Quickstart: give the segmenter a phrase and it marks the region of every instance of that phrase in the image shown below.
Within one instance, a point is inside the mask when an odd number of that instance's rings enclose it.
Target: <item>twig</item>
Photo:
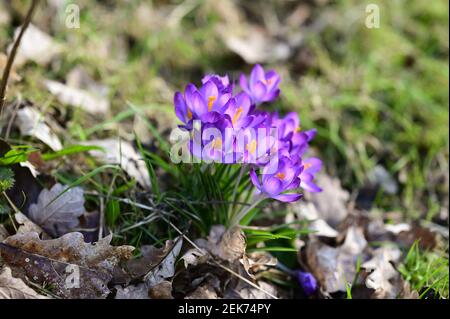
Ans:
[[[0,87],[0,116],[1,116],[6,98],[6,89],[11,69],[15,59],[16,54],[22,38],[31,21],[34,12],[40,0],[33,0],[29,8],[26,16],[24,22],[21,27],[20,32],[14,43],[10,53],[9,53],[6,64],[4,70]]]

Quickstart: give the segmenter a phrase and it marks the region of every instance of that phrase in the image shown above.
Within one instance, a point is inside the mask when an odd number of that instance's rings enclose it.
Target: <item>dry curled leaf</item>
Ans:
[[[35,232],[40,235],[42,234],[46,235],[45,234],[41,227],[40,227],[33,222],[26,216],[20,212],[17,212],[14,216],[19,226],[16,233],[20,234],[32,232]]]
[[[200,247],[205,249],[215,256],[223,260],[233,263],[237,261],[242,258],[245,252],[246,247],[246,243],[244,235],[239,227],[235,227],[227,231],[223,225],[216,225],[211,228],[210,233],[207,240],[202,239],[198,239],[196,242]]]
[[[346,205],[350,196],[348,192],[342,188],[339,180],[323,174],[317,174],[317,183],[323,190],[322,192],[314,193],[307,193],[307,197],[314,205],[317,211],[318,218],[323,219],[329,225],[334,228],[347,217],[348,213]]]
[[[9,234],[5,227],[1,224],[0,225],[0,242],[7,238],[9,235]]]
[[[124,171],[130,176],[136,179],[137,182],[142,186],[147,189],[151,187],[149,174],[145,163],[141,156],[136,151],[134,147],[129,143],[122,140],[111,138],[112,139],[98,140],[92,140],[81,144],[97,146],[102,148],[106,151],[94,150],[90,151],[89,153],[100,161],[109,164],[119,164]]]
[[[117,291],[116,294],[115,299],[150,299],[149,296],[149,290],[146,284],[144,283],[140,283],[142,284],[135,285],[131,285],[123,288],[119,286],[115,287]]]
[[[23,35],[20,45],[15,58],[14,65],[21,65],[30,60],[41,65],[45,65],[51,62],[54,57],[60,53],[62,48],[59,44],[55,43],[51,36],[50,36],[32,24],[30,24]],[[16,28],[14,36],[15,40],[18,36],[21,28]],[[8,46],[8,53],[12,47]]]
[[[183,242],[182,238],[178,238],[173,241],[170,249],[169,249],[163,259],[154,267],[146,274],[144,278],[149,287],[153,287],[159,284],[165,280],[165,279],[173,277],[175,273],[175,263],[178,256],[181,250]],[[167,242],[166,247],[167,249]]]
[[[357,260],[362,254],[367,244],[361,229],[353,226],[348,229],[344,244],[336,248],[328,246],[314,239],[310,243],[307,248],[307,259],[309,267],[314,275],[321,284],[322,289],[329,294],[338,291],[346,291],[346,284],[352,282],[355,277]]]
[[[41,240],[36,233],[17,234],[9,237],[0,245],[1,256],[5,263],[12,268],[14,273],[21,278],[29,278],[34,282],[38,284],[46,283],[52,285],[54,293],[60,297],[71,298],[105,298],[110,292],[107,286],[112,279],[114,270],[120,262],[129,259],[134,248],[130,246],[124,246],[114,247],[110,245],[111,236],[106,237],[94,244],[85,243],[82,233],[69,233],[57,239],[47,240]]]
[[[44,189],[39,195],[37,203],[30,206],[28,214],[31,220],[32,220],[40,226],[49,234],[55,237],[65,234],[72,230],[79,225],[79,217],[85,214],[83,189],[79,187],[70,188],[70,189],[58,183],[53,186],[50,190]]]
[[[44,84],[49,91],[51,93],[56,96],[56,97],[60,103],[69,105],[81,108],[87,112],[93,114],[104,114],[108,112],[110,108],[110,103],[108,99],[101,95],[95,93],[91,91],[84,90],[66,85],[65,84],[50,80],[45,80]]]
[[[367,277],[365,282],[367,287],[375,290],[374,297],[376,298],[391,299],[396,298],[399,293],[403,290],[403,285],[400,274],[393,266],[391,262],[397,262],[401,255],[400,249],[389,247],[383,247],[378,249],[373,253],[373,257],[362,265],[361,267],[365,269],[370,273]]]
[[[22,108],[17,111],[16,123],[22,135],[27,136],[31,136],[37,138],[48,146],[54,151],[58,151],[62,149],[62,145],[58,137],[52,131],[49,126],[45,123],[43,115],[39,111],[34,108],[28,106],[23,108]]]
[[[244,256],[240,261],[248,275],[253,278],[256,273],[266,270],[270,267],[276,266],[278,262],[276,258],[266,252],[254,252]]]
[[[189,249],[180,259],[184,261],[185,268],[188,268],[189,265],[195,266],[199,264],[205,263],[208,259],[208,253],[206,250],[202,249],[192,248],[194,249]]]
[[[19,278],[14,278],[12,275],[11,269],[5,266],[0,273],[0,299],[49,299],[44,296],[39,294],[29,287]]]

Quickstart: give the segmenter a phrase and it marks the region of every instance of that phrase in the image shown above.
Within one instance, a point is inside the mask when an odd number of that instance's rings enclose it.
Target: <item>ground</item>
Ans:
[[[26,145],[20,151],[39,174],[19,174],[17,168],[1,171],[0,224],[4,224],[6,244],[27,252],[16,237],[19,210],[44,229],[39,240],[58,239],[80,229],[88,242],[111,234],[114,247],[135,246],[132,260],[140,260],[142,272],[125,271],[134,280],[146,273],[143,283],[149,285],[148,273],[155,277],[155,266],[177,261],[175,269],[142,293],[177,297],[230,297],[231,290],[243,297],[258,297],[251,282],[277,297],[304,298],[307,294],[297,271],[313,274],[320,286],[311,298],[404,297],[448,297],[448,84],[448,1],[372,1],[380,10],[380,28],[367,28],[366,2],[356,1],[152,1],[41,1],[31,22],[49,38],[25,37],[22,45],[31,44],[19,54],[9,81],[6,102],[0,120],[3,157],[11,146]],[[180,124],[174,113],[173,95],[191,82],[199,85],[204,74],[226,74],[236,81],[241,73],[249,73],[256,62],[282,75],[280,99],[263,107],[281,113],[298,112],[302,129],[318,129],[309,151],[323,160],[321,194],[309,195],[293,205],[266,200],[242,221],[242,239],[233,228],[220,228],[230,225],[230,207],[240,206],[235,201],[248,199],[248,178],[239,179],[239,167],[205,167],[173,164],[167,154],[170,130]],[[0,1],[0,71],[4,68],[14,32],[24,20],[30,1]],[[71,188],[56,200],[74,201],[81,210],[70,209],[75,219],[50,230],[37,212],[46,210],[53,202],[38,197],[44,187],[52,192],[58,182]],[[29,286],[49,297],[78,297],[61,288],[47,287],[40,280]],[[106,280],[110,292],[85,294],[89,297],[126,295],[127,283]],[[37,110],[47,128],[26,131],[26,122],[36,118],[22,110]],[[68,3],[75,4],[80,14],[79,28],[68,25]],[[210,256],[208,262],[189,254],[193,241]],[[369,288],[370,275],[379,270],[387,279],[382,284]],[[230,270],[240,274],[229,287],[223,287]],[[203,273],[209,273],[196,287],[185,284]],[[10,264],[2,249],[2,257],[18,278],[21,266]],[[67,87],[91,94],[95,99],[82,98]],[[318,219],[324,222],[331,233],[311,222]],[[233,246],[239,253],[233,257],[224,253]],[[340,277],[346,274],[353,278],[328,279],[337,271]],[[112,158],[107,159],[98,147],[105,147]],[[123,253],[110,253],[120,259],[130,259]],[[387,242],[399,250],[384,251]],[[2,167],[11,168],[12,164],[2,159]],[[246,258],[254,263],[254,267],[245,266]],[[41,208],[30,208],[31,203],[41,204]],[[230,233],[238,239],[229,243]],[[44,52],[36,52],[48,42]],[[326,264],[321,256],[334,262]],[[271,263],[276,256],[279,266]]]

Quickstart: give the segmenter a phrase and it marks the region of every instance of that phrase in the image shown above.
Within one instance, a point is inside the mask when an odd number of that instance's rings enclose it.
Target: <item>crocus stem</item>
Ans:
[[[237,226],[244,217],[254,208],[263,200],[266,198],[260,194],[260,195],[257,196],[254,201],[251,205],[247,207],[242,209],[237,215],[233,217],[230,224],[230,228]]]
[[[236,206],[237,200],[237,192],[240,185],[241,180],[243,175],[246,168],[245,164],[240,167],[240,171],[238,177],[238,178],[233,191],[232,202],[229,206],[228,214],[229,218],[233,217],[234,213],[233,211],[235,206]]]

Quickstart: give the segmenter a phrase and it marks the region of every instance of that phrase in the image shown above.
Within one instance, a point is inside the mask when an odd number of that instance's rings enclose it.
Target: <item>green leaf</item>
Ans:
[[[27,161],[28,157],[28,153],[29,154],[36,151],[38,149],[25,145],[22,145],[18,146],[13,146],[4,156],[0,157],[0,165],[6,166],[15,164]]]
[[[105,152],[104,148],[103,148],[96,146],[77,145],[73,145],[65,148],[59,151],[55,152],[42,154],[42,159],[46,161],[52,160],[58,158],[68,155],[84,152],[92,150],[97,150]]]

